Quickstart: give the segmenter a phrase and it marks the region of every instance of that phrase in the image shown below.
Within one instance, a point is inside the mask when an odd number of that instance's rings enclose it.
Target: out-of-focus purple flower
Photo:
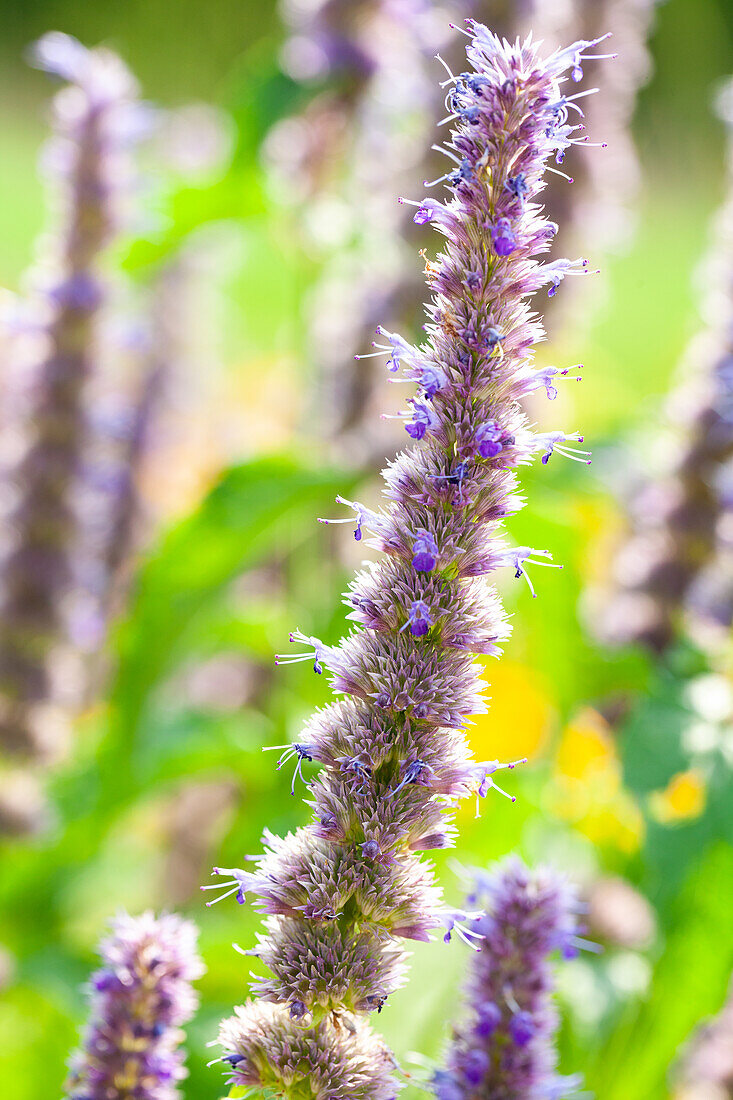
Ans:
[[[512,856],[490,873],[478,871],[467,904],[486,910],[469,924],[479,949],[470,958],[470,969],[466,985],[466,1017],[458,1025],[443,1068],[432,1082],[439,1100],[472,1100],[500,1097],[504,1100],[543,1100],[548,1096],[565,1096],[575,1091],[578,1081],[557,1075],[554,1039],[558,1022],[553,1000],[554,985],[551,958],[556,951],[568,958],[585,942],[578,938],[578,899],[572,887],[555,873],[545,869],[532,871]]]
[[[733,982],[731,982],[723,1005],[713,1018],[701,1023],[684,1046],[672,1071],[674,1087],[669,1091],[674,1100],[727,1100],[733,1092]]]
[[[593,937],[627,949],[641,949],[649,947],[655,937],[657,925],[655,913],[648,900],[626,880],[620,877],[604,876],[593,882],[587,893],[588,916],[587,921],[590,932]]]
[[[593,44],[583,42],[545,58],[531,40],[510,45],[479,24],[469,24],[468,71],[448,78],[447,108],[454,126],[444,148],[464,169],[444,176],[448,194],[438,229],[446,239],[436,262],[430,264],[427,340],[417,348],[382,330],[384,356],[399,356],[414,377],[442,380],[430,398],[423,391],[410,401],[431,410],[423,436],[384,471],[386,506],[378,511],[341,499],[358,516],[357,529],[384,555],[358,575],[346,598],[357,629],[333,647],[296,630],[290,637],[302,647],[290,660],[312,662],[316,673],[328,670],[335,693],[346,696],[314,714],[288,756],[322,765],[311,789],[314,823],[281,840],[266,833],[266,852],[249,871],[227,871],[222,890],[252,903],[268,916],[254,953],[271,973],[254,984],[257,994],[309,1028],[320,1027],[330,1018],[378,1012],[404,978],[404,940],[424,940],[437,933],[475,945],[474,913],[446,909],[430,868],[417,853],[452,843],[451,810],[463,796],[488,797],[499,762],[472,761],[464,735],[469,717],[485,709],[477,653],[495,653],[507,630],[503,608],[484,578],[508,563],[521,578],[527,563],[544,564],[530,548],[507,549],[500,533],[503,520],[521,507],[515,470],[539,449],[519,405],[534,375],[531,350],[543,333],[528,298],[559,275],[584,270],[584,261],[541,263],[549,239],[539,203],[547,161],[576,140],[557,106],[566,102],[562,84]],[[246,1084],[278,1088],[300,1072],[291,1046],[283,1045],[248,1063]],[[501,221],[512,231],[513,251],[497,261],[491,228]],[[476,433],[495,424],[502,449],[481,455]],[[241,1013],[244,1050],[264,1011],[250,1005]],[[303,1032],[313,1060],[319,1057],[321,1031]],[[520,173],[527,185],[519,195],[505,183]],[[526,1026],[519,1038],[533,1050]]]
[[[85,443],[84,393],[94,358],[98,316],[105,300],[105,283],[99,266],[103,252],[124,225],[133,181],[130,148],[148,128],[149,114],[137,100],[136,84],[120,60],[106,49],[88,50],[69,36],[51,32],[37,43],[31,56],[35,64],[68,83],[54,100],[53,118],[55,135],[45,151],[44,166],[54,195],[55,231],[44,240],[47,253],[38,266],[27,326],[29,362],[24,364],[26,421],[24,447],[8,475],[13,483],[13,502],[4,523],[10,542],[0,567],[0,743],[6,752],[37,757],[47,752],[40,729],[52,695],[47,659],[63,633],[62,601],[72,577],[71,556],[78,526],[71,497]]]
[[[48,825],[51,816],[38,775],[29,769],[11,769],[3,768],[0,772],[0,837],[26,837],[42,832]]]
[[[615,589],[607,595],[600,631],[614,643],[636,641],[661,654],[686,625],[707,634],[706,626],[714,628],[715,637],[724,637],[733,619],[733,519],[730,487],[733,483],[733,221],[733,116],[723,111],[729,138],[728,196],[716,220],[712,247],[703,269],[705,295],[700,308],[707,326],[693,341],[682,362],[679,383],[670,396],[666,414],[675,438],[672,454],[664,468],[640,486],[633,486],[630,537],[620,550],[615,565]]]
[[[198,1003],[191,983],[205,972],[196,948],[197,932],[195,925],[171,913],[159,916],[147,912],[136,918],[122,913],[111,923],[111,934],[99,945],[103,966],[92,975],[90,983],[91,1018],[83,1035],[83,1046],[72,1058],[65,1092],[70,1100],[175,1100],[180,1096],[178,1083],[186,1074],[180,1045],[185,1036],[180,1028],[192,1018]]]

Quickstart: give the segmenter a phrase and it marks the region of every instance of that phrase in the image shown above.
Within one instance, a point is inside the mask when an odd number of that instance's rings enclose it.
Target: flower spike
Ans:
[[[155,915],[148,911],[137,918],[123,913],[111,922],[111,933],[100,945],[103,966],[92,975],[90,985],[91,1016],[83,1037],[83,1046],[71,1059],[66,1091],[69,1100],[106,1100],[130,1098],[137,1100],[180,1100],[179,1081],[186,1076],[180,1042],[186,1037],[180,1028],[192,1018],[198,1003],[191,983],[205,972],[196,949],[197,928],[174,914]]]
[[[486,912],[464,914],[469,922],[464,931],[473,938],[476,954],[470,957],[464,1018],[458,1024],[444,1066],[433,1078],[433,1088],[438,1100],[474,1100],[481,1097],[501,1097],[510,1100],[542,1100],[575,1094],[580,1079],[558,1076],[553,1039],[559,1023],[553,1001],[554,982],[550,959],[555,952],[568,959],[587,943],[578,936],[579,903],[574,889],[550,869],[529,870],[519,859],[510,856],[490,873],[475,870],[473,888],[465,904],[482,906]]]
[[[282,839],[266,834],[264,853],[247,888],[268,918],[256,952],[269,974],[253,983],[258,999],[221,1026],[224,1060],[236,1084],[293,1095],[360,1097],[396,1094],[400,1082],[384,1083],[385,1056],[373,1049],[371,1092],[348,1086],[346,1078],[324,1084],[325,1069],[346,1073],[337,1043],[331,1056],[323,1054],[336,1019],[354,1035],[354,1058],[367,1032],[361,1017],[378,1012],[405,977],[405,941],[454,934],[484,954],[476,912],[448,910],[428,864],[418,853],[452,844],[455,803],[499,788],[492,778],[502,764],[472,760],[464,735],[470,718],[486,709],[477,654],[496,654],[507,633],[506,617],[488,577],[507,564],[531,586],[526,566],[554,566],[547,551],[505,547],[502,522],[520,508],[516,469],[550,447],[564,448],[570,436],[534,437],[519,403],[532,388],[548,388],[556,374],[534,370],[531,352],[544,333],[528,299],[545,285],[557,286],[568,273],[587,271],[587,261],[543,261],[554,233],[538,203],[549,161],[573,142],[561,103],[563,82],[579,70],[592,43],[580,42],[545,59],[531,39],[510,45],[479,24],[469,24],[466,71],[450,80],[449,105],[456,118],[445,146],[453,166],[444,180],[447,193],[439,208],[426,201],[418,207],[442,234],[442,252],[426,266],[430,298],[425,342],[418,347],[381,328],[379,351],[419,387],[404,411],[410,446],[384,470],[386,504],[377,513],[345,500],[357,516],[355,536],[367,525],[381,559],[361,570],[346,596],[355,629],[333,648],[295,632],[308,651],[292,660],[315,659],[316,672],[326,663],[337,700],[315,714],[281,761],[306,753],[322,766],[310,788],[313,822]],[[525,1042],[532,1022],[517,1014],[513,1024],[516,1043]]]

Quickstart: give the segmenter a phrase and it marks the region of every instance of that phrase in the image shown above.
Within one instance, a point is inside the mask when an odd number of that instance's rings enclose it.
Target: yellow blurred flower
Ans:
[[[548,796],[552,810],[595,843],[612,845],[629,854],[638,849],[644,834],[643,817],[633,797],[623,788],[620,763],[610,727],[598,712],[587,707],[563,731],[555,758],[553,780]]]
[[[706,790],[704,778],[696,770],[692,769],[673,776],[665,790],[653,792],[649,800],[649,808],[652,815],[659,822],[667,824],[685,821],[700,816],[706,805]]]
[[[477,760],[492,759],[509,760],[524,757],[534,760],[539,756],[547,741],[552,713],[552,703],[532,670],[523,664],[504,659],[498,662],[486,659],[484,663],[486,672],[485,678],[490,684],[489,712],[475,717],[467,735],[471,747]]]
[[[609,727],[601,715],[590,709],[581,712],[575,721],[568,724],[562,734],[556,757],[556,767],[562,775],[580,779],[587,778],[593,773],[603,774],[610,777],[617,762],[615,746]]]

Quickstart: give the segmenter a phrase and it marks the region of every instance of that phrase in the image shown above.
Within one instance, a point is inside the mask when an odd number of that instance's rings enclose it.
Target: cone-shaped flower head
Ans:
[[[94,362],[96,321],[106,299],[99,258],[124,221],[126,198],[131,187],[130,145],[142,132],[146,116],[136,98],[135,82],[116,56],[103,49],[89,50],[67,35],[51,33],[36,43],[33,62],[68,83],[54,99],[53,117],[55,133],[44,160],[54,199],[54,222],[46,238],[29,309],[29,339],[34,355],[23,371],[29,382],[25,447],[11,476],[14,483],[14,502],[5,523],[12,540],[0,572],[0,743],[5,751],[33,756],[45,753],[39,713],[51,694],[46,660],[62,629],[61,602],[71,578],[70,555],[77,527],[70,491],[78,474],[85,439],[84,388]]]
[[[312,1028],[304,1028],[299,1021],[299,1010],[287,1010],[253,1002],[235,1009],[236,1015],[222,1022],[218,1039],[224,1051],[222,1059],[230,1068],[230,1084],[257,1089],[271,1089],[275,1095],[294,1095],[320,1100],[393,1100],[397,1089],[393,1074],[394,1060],[383,1043],[363,1020],[350,1022],[348,1029],[325,1018]]]
[[[578,938],[577,914],[579,907],[576,894],[567,882],[549,869],[529,870],[519,859],[511,857],[490,873],[475,871],[475,886],[467,901],[468,907],[484,909],[485,913],[470,924],[480,949],[470,957],[470,970],[466,986],[466,1020],[456,1028],[444,1069],[435,1074],[434,1087],[439,1100],[543,1100],[549,1097],[559,1098],[575,1091],[578,1081],[557,1075],[554,1039],[558,1021],[553,1001],[554,985],[551,958],[556,952],[571,958],[585,942]]]
[[[99,945],[103,966],[92,975],[90,986],[91,1011],[81,1050],[73,1056],[66,1088],[68,1100],[175,1100],[180,1094],[176,1084],[186,1075],[180,1045],[185,1035],[180,1028],[192,1018],[198,1002],[191,985],[205,970],[196,950],[197,928],[174,914],[155,915],[148,911],[137,918],[122,914],[111,923],[111,935]]]
[[[554,291],[567,274],[585,269],[585,261],[540,263],[553,231],[537,202],[548,160],[573,141],[568,115],[573,106],[560,89],[566,70],[579,70],[587,42],[542,59],[533,43],[510,45],[473,23],[467,50],[471,71],[446,81],[449,114],[455,125],[445,150],[453,165],[445,178],[448,202],[431,197],[415,203],[417,219],[432,222],[445,238],[444,251],[426,267],[431,297],[426,342],[418,348],[382,328],[376,345],[391,370],[419,387],[402,416],[412,445],[385,470],[386,503],[381,512],[338,498],[353,514],[354,534],[383,553],[357,577],[346,598],[356,630],[334,647],[295,631],[290,638],[301,650],[279,658],[283,664],[307,659],[317,675],[328,669],[335,692],[344,697],[313,716],[296,744],[283,747],[280,763],[293,768],[293,792],[305,761],[323,765],[312,787],[314,823],[281,840],[266,834],[266,854],[248,870],[215,870],[226,879],[223,889],[243,903],[250,894],[268,921],[255,953],[272,974],[255,984],[259,997],[287,1008],[302,1028],[379,1010],[404,977],[404,939],[425,940],[437,929],[471,941],[463,926],[470,914],[445,909],[430,868],[417,853],[451,844],[450,807],[465,796],[485,797],[494,785],[500,762],[471,760],[464,733],[469,717],[484,709],[476,654],[496,654],[507,629],[502,607],[484,577],[507,566],[518,579],[549,561],[547,551],[508,547],[501,538],[501,522],[520,507],[514,469],[537,453],[575,455],[565,432],[533,436],[518,405],[524,394],[542,388],[552,395],[560,370],[534,371],[531,350],[543,331],[527,300],[544,285]]]

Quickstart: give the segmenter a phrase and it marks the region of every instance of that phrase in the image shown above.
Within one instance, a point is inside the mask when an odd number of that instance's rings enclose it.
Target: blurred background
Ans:
[[[335,515],[334,495],[378,500],[377,471],[405,438],[379,411],[397,411],[395,391],[353,364],[379,320],[417,337],[423,245],[396,196],[423,197],[424,155],[443,110],[431,88],[443,75],[434,50],[460,57],[448,20],[471,14],[505,29],[531,18],[524,5],[475,0],[472,7],[419,3],[406,25],[356,23],[358,50],[332,49],[314,21],[317,4],[220,0],[111,4],[33,0],[2,4],[0,230],[4,425],[12,440],[23,416],[29,323],[22,310],[54,222],[37,162],[49,128],[52,83],[25,60],[29,43],[53,29],[119,52],[157,114],[139,150],[134,212],[104,258],[111,285],[102,369],[89,383],[85,423],[135,421],[151,378],[154,396],[139,455],[123,430],[121,454],[134,457],[134,531],[96,589],[100,566],[86,563],[110,470],[97,442],[83,458],[93,489],[76,488],[77,539],[66,547],[74,566],[53,646],[54,723],[28,753],[5,752],[0,773],[0,1072],[5,1095],[22,1100],[58,1095],[85,1010],[83,988],[105,920],[118,909],[177,908],[197,920],[208,973],[200,983],[202,1006],[190,1030],[186,1098],[224,1095],[218,1067],[206,1068],[218,1019],[247,997],[249,963],[231,948],[253,946],[258,920],[231,900],[208,910],[198,889],[214,863],[233,867],[258,849],[263,826],[280,834],[307,821],[306,790],[260,749],[296,740],[302,720],[330,694],[308,664],[276,670],[272,661],[294,627],[333,643],[346,628],[340,595],[361,555],[349,528],[320,527],[315,517]],[[620,54],[606,103],[593,102],[592,139],[633,116],[633,146],[589,151],[597,163],[576,181],[584,214],[573,217],[573,192],[556,195],[560,251],[588,255],[600,275],[566,282],[548,312],[542,363],[584,364],[582,385],[563,382],[553,406],[534,400],[529,414],[546,429],[581,430],[595,457],[590,467],[555,456],[521,476],[529,505],[509,527],[516,543],[550,549],[564,570],[533,573],[538,599],[510,575],[500,582],[514,630],[501,661],[486,661],[491,713],[477,719],[469,736],[478,759],[530,757],[510,778],[514,806],[498,796],[461,809],[459,848],[435,856],[446,895],[460,905],[462,865],[485,865],[509,850],[564,868],[580,882],[589,904],[590,934],[605,950],[561,965],[562,1069],[581,1072],[598,1100],[719,1099],[733,1095],[733,1029],[701,1075],[693,1066],[700,1025],[718,1017],[733,970],[733,725],[733,674],[726,621],[700,626],[682,609],[666,636],[613,628],[614,592],[629,579],[618,563],[640,486],[673,468],[681,442],[668,402],[692,338],[711,319],[700,306],[712,293],[699,265],[721,234],[710,226],[726,195],[726,127],[712,107],[722,81],[733,73],[733,7],[728,0],[667,0],[656,5],[598,1],[591,16],[606,8]],[[439,1059],[465,956],[462,943],[416,945],[409,984],[392,998],[377,1021],[406,1070],[421,1075],[409,1054]],[[565,4],[552,2],[539,14],[564,41]],[[2,494],[12,527],[14,448],[9,447]],[[645,10],[638,26],[612,22],[625,9]],[[600,62],[582,87],[602,86]]]

